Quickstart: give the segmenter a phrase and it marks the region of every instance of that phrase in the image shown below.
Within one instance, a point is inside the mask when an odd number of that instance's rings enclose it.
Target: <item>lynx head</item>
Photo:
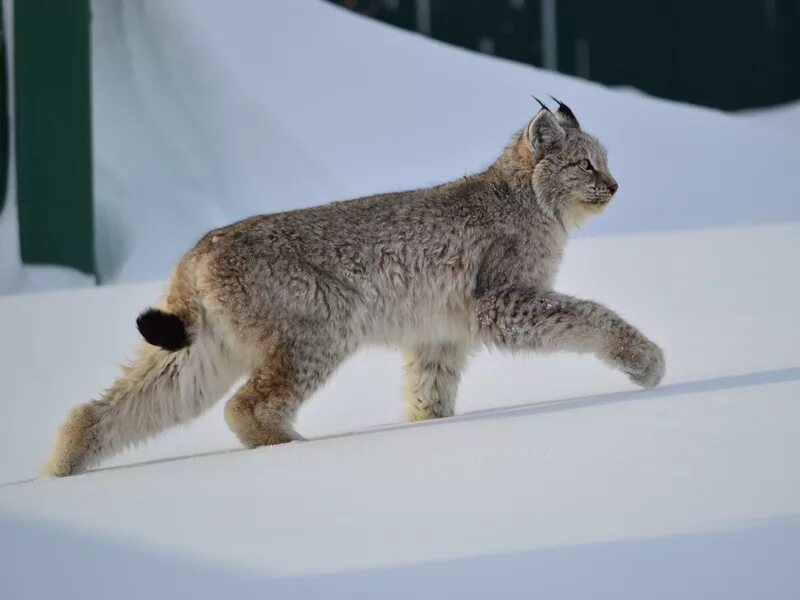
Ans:
[[[544,104],[525,129],[521,138],[533,160],[532,185],[540,206],[550,217],[558,219],[565,228],[579,226],[590,216],[602,212],[618,188],[618,184],[608,169],[606,151],[597,139],[582,131],[574,114],[567,106],[557,100],[559,107],[554,114]]]

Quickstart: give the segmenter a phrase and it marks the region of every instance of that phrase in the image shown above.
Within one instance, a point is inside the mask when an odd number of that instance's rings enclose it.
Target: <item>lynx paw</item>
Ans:
[[[634,338],[629,338],[617,344],[612,353],[612,357],[622,371],[626,373],[633,382],[645,388],[651,388],[657,386],[661,381],[665,372],[665,361],[663,351],[655,344],[646,338],[642,336]]]

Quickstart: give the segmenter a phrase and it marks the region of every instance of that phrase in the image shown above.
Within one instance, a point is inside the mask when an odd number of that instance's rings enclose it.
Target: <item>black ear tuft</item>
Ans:
[[[568,106],[552,96],[549,96],[558,104],[558,108],[556,112],[556,116],[563,125],[580,129],[579,123],[573,112]]]
[[[547,111],[550,112],[550,110],[548,106],[547,106],[540,100],[535,96],[531,95],[531,97],[539,103],[542,109]]]
[[[169,351],[177,351],[189,345],[190,341],[186,328],[182,320],[178,316],[151,307],[137,317],[137,328],[148,343],[162,348]]]

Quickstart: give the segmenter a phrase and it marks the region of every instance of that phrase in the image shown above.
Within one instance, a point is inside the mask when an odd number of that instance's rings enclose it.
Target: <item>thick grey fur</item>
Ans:
[[[216,402],[238,376],[249,378],[226,404],[226,420],[248,448],[298,439],[291,423],[299,407],[358,347],[373,342],[401,348],[406,356],[406,402],[409,421],[453,415],[457,387],[469,353],[480,346],[530,352],[589,352],[647,388],[659,384],[664,372],[663,352],[634,327],[601,304],[560,294],[552,288],[570,229],[607,206],[617,188],[600,142],[580,129],[572,112],[564,106],[554,113],[542,108],[486,171],[432,188],[379,195],[302,210],[255,217],[208,233],[178,264],[160,308],[182,319],[192,344],[174,353],[145,344],[138,358],[100,399],[74,408],[60,432],[46,473],[60,476],[76,472],[171,425],[189,420]]]

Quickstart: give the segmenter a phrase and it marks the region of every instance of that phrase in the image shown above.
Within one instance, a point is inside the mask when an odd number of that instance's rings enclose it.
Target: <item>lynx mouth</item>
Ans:
[[[607,198],[605,199],[582,200],[583,204],[592,206],[603,207],[609,204],[612,198]]]
[[[581,204],[585,213],[588,214],[592,214],[596,215],[604,212],[610,202],[610,199],[606,199],[604,200],[591,200],[583,201]]]

